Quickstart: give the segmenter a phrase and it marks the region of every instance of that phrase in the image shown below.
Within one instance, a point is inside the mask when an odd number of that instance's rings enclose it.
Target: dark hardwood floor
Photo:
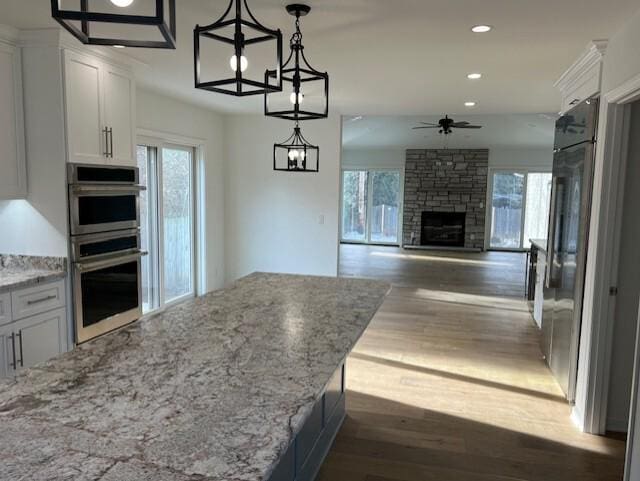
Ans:
[[[320,473],[319,481],[621,481],[624,456],[624,440],[584,435],[570,421],[570,408],[544,362],[539,347],[539,333],[522,298],[524,290],[524,255],[507,253],[470,254],[435,252],[404,252],[398,249],[358,246],[341,246],[341,275],[387,279],[395,286],[347,362],[347,418]]]
[[[347,277],[369,277],[385,280],[399,287],[420,287],[444,291],[496,295],[508,297],[523,297],[525,290],[525,275],[526,255],[522,253],[504,252],[492,252],[474,253],[438,251],[406,250],[397,248],[348,244],[342,244],[340,248],[339,275]]]

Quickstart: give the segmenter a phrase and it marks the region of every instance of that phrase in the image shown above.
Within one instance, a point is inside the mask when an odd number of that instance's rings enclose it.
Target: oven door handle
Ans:
[[[93,271],[104,268],[139,260],[141,257],[145,256],[149,253],[145,251],[140,251],[136,253],[127,255],[119,255],[106,259],[90,262],[76,262],[75,267],[80,273]]]
[[[114,195],[129,194],[138,194],[143,191],[146,191],[146,187],[141,185],[134,185],[136,186],[126,185],[71,185],[71,192],[74,194],[89,194],[93,193],[102,194],[106,194],[113,193]]]

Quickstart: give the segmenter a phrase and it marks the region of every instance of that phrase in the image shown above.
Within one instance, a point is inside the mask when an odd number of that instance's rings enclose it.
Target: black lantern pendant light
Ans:
[[[281,143],[274,145],[274,170],[278,171],[295,172],[319,172],[319,147],[311,144],[306,140],[302,134],[298,123],[296,123],[293,134],[288,139]]]
[[[153,15],[142,15],[127,13],[125,9],[122,13],[114,13],[91,11],[89,7],[91,0],[79,0],[79,9],[61,9],[62,0],[51,0],[52,12],[52,17],[74,36],[84,44],[111,46],[176,49],[176,17],[175,0],[154,0],[155,8]],[[130,25],[144,27],[158,27],[163,40],[140,40],[121,38],[115,38],[107,36],[92,36],[92,24]],[[112,5],[121,9],[132,6],[137,0],[109,0]],[[166,18],[168,14],[168,24]]]
[[[265,93],[265,100],[264,105],[265,115],[290,120],[299,121],[324,118],[328,117],[329,109],[329,78],[328,73],[319,71],[312,67],[305,56],[300,27],[300,17],[308,15],[311,9],[309,6],[301,4],[291,4],[286,7],[288,13],[296,17],[296,30],[290,41],[290,54],[282,69],[282,75],[284,95]],[[273,70],[265,72],[265,84],[278,77],[278,72]]]
[[[210,25],[202,26],[197,25],[194,30],[194,53],[195,87],[201,89],[236,96],[245,96],[262,94],[269,92],[282,91],[281,73],[282,69],[282,35],[280,30],[269,29],[263,25],[254,17],[247,4],[247,0],[230,0],[228,7],[220,19]],[[213,40],[228,45],[229,58],[228,65],[225,60],[224,68],[230,68],[230,77],[217,80],[202,80],[201,50],[204,46],[204,39]],[[274,83],[270,84],[263,80],[262,76],[265,69],[261,69],[256,78],[250,78],[248,70],[255,59],[251,59],[249,55],[245,55],[245,48],[268,42],[273,43]]]

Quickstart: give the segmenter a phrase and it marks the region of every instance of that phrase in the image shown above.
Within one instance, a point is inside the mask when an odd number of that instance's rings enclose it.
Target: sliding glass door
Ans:
[[[401,177],[399,170],[344,170],[342,180],[342,241],[350,242],[397,245],[399,238],[399,223],[401,203],[400,197],[401,193],[400,183]]]
[[[194,164],[194,149],[189,147],[167,144],[150,140],[149,142],[138,146],[137,156],[141,183],[148,188],[140,197],[141,227],[141,240],[142,248],[150,253],[142,261],[143,312],[148,312],[195,295]]]
[[[546,172],[508,171],[494,171],[490,179],[489,240],[489,247],[493,249],[528,249],[532,238],[546,238],[547,234],[552,174]]]

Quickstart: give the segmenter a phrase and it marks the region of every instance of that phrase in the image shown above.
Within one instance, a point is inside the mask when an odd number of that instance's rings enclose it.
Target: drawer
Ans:
[[[12,321],[11,302],[11,296],[9,292],[0,294],[0,325],[8,324]]]
[[[295,442],[291,443],[284,455],[280,459],[273,473],[269,478],[269,481],[295,481]]]
[[[327,386],[325,393],[325,405],[324,424],[326,424],[328,418],[332,416],[334,410],[344,391],[344,364],[336,372]]]
[[[64,279],[58,281],[39,285],[29,288],[12,292],[11,299],[12,312],[14,321],[63,307],[65,304],[65,296]]]
[[[318,439],[323,428],[323,396],[315,404],[309,417],[306,421],[303,427],[296,438],[297,449],[296,454],[296,472],[298,472],[306,461]]]

